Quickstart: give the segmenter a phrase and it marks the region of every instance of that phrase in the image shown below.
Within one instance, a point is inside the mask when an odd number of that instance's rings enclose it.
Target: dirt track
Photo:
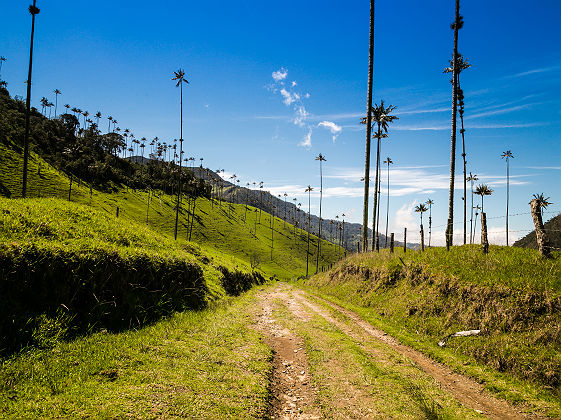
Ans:
[[[522,413],[504,401],[493,396],[478,383],[471,379],[456,373],[419,352],[402,344],[382,331],[376,329],[353,312],[332,303],[315,297],[315,302],[308,293],[280,283],[271,291],[262,293],[259,300],[260,310],[256,328],[265,334],[268,343],[274,351],[272,379],[272,398],[269,416],[276,419],[289,419],[298,418],[307,419],[324,418],[317,402],[317,390],[311,377],[303,339],[282,325],[273,315],[275,305],[289,311],[290,315],[298,322],[307,324],[313,316],[319,316],[346,335],[350,339],[359,344],[374,339],[394,350],[436,381],[437,385],[443,392],[447,393],[463,407],[473,410],[473,415],[494,419],[506,419],[539,418]],[[350,380],[343,396],[332,401],[336,414],[338,404],[345,414],[336,415],[341,418],[387,418],[383,413],[367,412],[352,409],[352,405],[369,406],[368,398],[374,398]],[[380,355],[374,350],[368,350],[371,356],[375,361]]]

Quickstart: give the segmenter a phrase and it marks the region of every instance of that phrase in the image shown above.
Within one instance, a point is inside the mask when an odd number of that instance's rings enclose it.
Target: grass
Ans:
[[[560,261],[542,259],[535,250],[500,247],[491,247],[489,255],[484,255],[475,247],[454,247],[449,254],[443,249],[431,249],[425,252],[398,252],[392,255],[387,252],[353,256],[339,263],[329,272],[320,274],[300,284],[359,313],[374,325],[398,338],[403,342],[449,365],[458,372],[467,374],[485,383],[487,388],[516,404],[523,404],[553,416],[561,416],[560,392],[561,352],[561,292],[559,283]],[[483,332],[478,336],[450,339],[445,349],[437,347],[437,342],[451,332],[480,328]]]
[[[268,277],[275,276],[280,279],[289,279],[306,274],[307,233],[265,212],[259,213],[254,207],[235,204],[200,198],[196,200],[195,219],[190,243],[188,220],[190,216],[188,199],[184,198],[179,219],[178,242],[181,246],[200,248],[206,253],[236,264],[250,266],[252,262]],[[156,237],[173,238],[175,219],[175,197],[158,192],[158,197],[143,191],[119,187],[112,194],[94,190],[91,196],[89,186],[74,180],[71,197],[72,202],[82,204],[111,216],[112,224],[117,227],[124,220],[148,227]],[[29,164],[28,197],[54,197],[64,200],[68,199],[69,179],[32,152]],[[0,144],[0,194],[16,198],[20,195],[22,171],[21,154],[17,147]],[[322,240],[320,267],[327,267],[339,259],[342,253],[341,248]],[[315,272],[317,237],[311,235],[310,272]],[[271,241],[271,223],[274,219],[274,242]],[[115,218],[119,208],[119,219]],[[9,205],[4,202],[2,209]],[[66,223],[65,228],[73,228]],[[271,244],[273,251],[271,259]]]
[[[271,352],[262,342],[258,334],[248,327],[253,321],[247,314],[247,308],[254,304],[254,292],[235,299],[227,298],[207,310],[178,313],[151,326],[118,334],[98,333],[70,342],[59,342],[53,349],[29,351],[0,362],[0,418],[125,418],[262,418],[267,409],[268,387]]]

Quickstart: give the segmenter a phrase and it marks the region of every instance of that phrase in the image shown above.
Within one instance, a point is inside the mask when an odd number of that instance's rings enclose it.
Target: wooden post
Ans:
[[[424,229],[422,224],[421,227],[420,231],[421,243],[421,251],[424,252]]]
[[[379,252],[379,234],[376,234],[376,245],[375,243],[376,252]]]
[[[390,236],[390,253],[393,253],[394,251],[394,233],[391,233]]]
[[[534,199],[530,202],[532,218],[534,223],[537,243],[540,254],[545,257],[550,257],[550,246],[549,242],[543,223],[540,206],[538,200]]]
[[[406,253],[407,247],[407,229],[405,226],[404,231],[404,238],[403,247],[404,253]]]
[[[119,215],[119,207],[117,207],[116,210],[116,216],[118,219]]]
[[[481,215],[481,224],[482,230],[481,239],[482,249],[483,253],[488,253],[489,251],[489,246],[487,230],[486,215],[486,213],[482,212]]]

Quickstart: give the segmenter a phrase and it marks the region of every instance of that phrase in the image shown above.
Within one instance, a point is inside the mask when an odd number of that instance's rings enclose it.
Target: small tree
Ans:
[[[535,228],[536,238],[537,243],[540,254],[546,257],[550,257],[550,246],[548,238],[543,224],[542,213],[542,209],[547,207],[552,203],[548,201],[549,197],[545,198],[543,194],[533,194],[534,198],[530,202],[532,216]]]

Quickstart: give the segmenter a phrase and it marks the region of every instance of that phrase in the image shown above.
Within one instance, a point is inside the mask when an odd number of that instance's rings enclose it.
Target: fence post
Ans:
[[[119,215],[119,207],[117,207],[116,210],[116,216],[118,219]]]
[[[404,238],[403,247],[404,253],[406,253],[407,247],[407,229],[405,226],[404,231]]]
[[[394,233],[391,233],[390,236],[390,253],[393,253],[394,251]]]
[[[421,251],[424,252],[424,232],[423,225],[421,225],[420,233],[421,241]]]

